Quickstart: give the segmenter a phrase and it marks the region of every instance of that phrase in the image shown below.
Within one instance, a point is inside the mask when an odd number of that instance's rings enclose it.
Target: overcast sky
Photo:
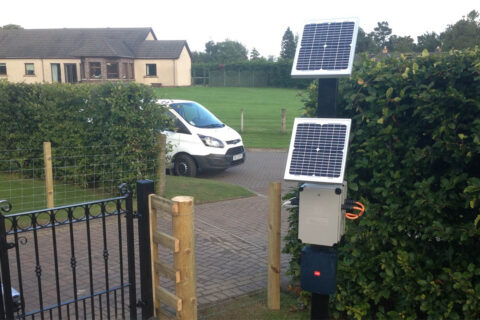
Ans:
[[[415,40],[418,35],[434,31],[439,33],[474,9],[480,12],[480,0],[433,1],[429,0],[406,0],[392,1],[384,0],[360,1],[334,0],[330,1],[320,0],[278,0],[274,1],[250,0],[237,1],[199,0],[158,0],[154,1],[144,0],[127,1],[89,0],[72,1],[68,0],[3,0],[1,6],[0,25],[17,24],[25,28],[79,28],[118,27],[152,27],[158,39],[171,40],[187,40],[192,51],[204,51],[205,43],[211,40],[218,42],[227,39],[239,41],[249,49],[256,48],[262,56],[279,55],[281,39],[288,26],[295,33],[300,33],[306,21],[351,17],[358,17],[362,28],[368,33],[374,29],[378,21],[388,21],[393,33],[400,36],[410,35]]]

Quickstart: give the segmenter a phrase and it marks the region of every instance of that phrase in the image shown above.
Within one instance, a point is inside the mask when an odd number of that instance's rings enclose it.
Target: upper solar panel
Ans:
[[[345,168],[348,143],[351,123],[351,119],[296,118],[294,124],[285,173],[284,178],[286,180],[302,181],[326,183],[343,183]]]
[[[351,75],[358,28],[358,19],[344,19],[342,20],[334,20],[322,21],[306,24],[304,28],[302,36],[298,44],[291,74],[295,78],[328,78],[346,76]]]

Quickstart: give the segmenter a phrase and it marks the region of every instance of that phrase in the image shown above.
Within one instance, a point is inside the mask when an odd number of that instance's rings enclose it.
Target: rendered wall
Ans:
[[[0,63],[6,63],[7,73],[6,75],[0,75],[0,79],[6,79],[11,82],[40,83],[44,82],[48,83],[52,82],[51,64],[54,63],[60,64],[61,82],[65,82],[65,74],[64,63],[75,63],[77,66],[77,74],[79,80],[80,66],[80,59],[0,59]],[[25,63],[33,63],[35,75],[25,75]]]

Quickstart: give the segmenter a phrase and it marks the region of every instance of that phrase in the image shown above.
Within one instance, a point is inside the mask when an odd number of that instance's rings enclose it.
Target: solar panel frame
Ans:
[[[351,124],[351,119],[327,118],[295,118],[284,177],[285,180],[295,181],[325,183],[339,184],[343,183],[347,156]]]
[[[301,37],[298,42],[291,72],[292,78],[331,78],[346,77],[351,75],[359,26],[357,18],[346,18],[342,19],[318,20],[305,24]],[[342,30],[342,25],[347,29]]]

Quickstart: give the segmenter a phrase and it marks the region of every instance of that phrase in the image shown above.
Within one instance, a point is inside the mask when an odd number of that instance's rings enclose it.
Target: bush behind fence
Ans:
[[[157,142],[158,132],[169,125],[162,108],[157,105],[155,94],[150,87],[133,83],[108,83],[96,85],[84,84],[71,85],[67,84],[15,84],[0,80],[0,150],[4,150],[0,155],[0,172],[15,172],[29,178],[40,178],[44,172],[37,169],[43,156],[41,148],[43,141],[50,141],[54,150],[54,156],[57,160],[62,159],[62,164],[57,164],[64,172],[61,178],[63,182],[70,182],[86,187],[96,186],[99,182],[113,179],[105,176],[109,172],[115,172],[122,168],[124,182],[132,183],[137,179],[143,178],[148,170],[149,161],[156,158],[160,148]]]

